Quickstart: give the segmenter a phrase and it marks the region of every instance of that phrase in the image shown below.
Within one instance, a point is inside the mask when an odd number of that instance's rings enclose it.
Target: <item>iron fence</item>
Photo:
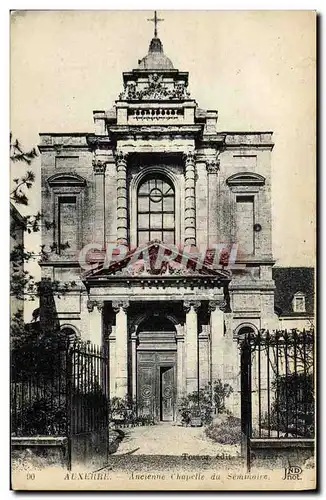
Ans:
[[[14,349],[11,356],[11,423],[13,436],[58,435],[66,435],[67,429],[67,395],[68,347],[67,343],[58,339],[54,344],[43,341],[34,341]]]
[[[66,340],[58,337],[54,340],[40,340],[31,342],[13,350],[11,357],[11,428],[13,436],[68,436],[68,460],[70,464],[75,449],[79,448],[80,440],[84,441],[84,449],[90,449],[90,444],[86,445],[87,441],[92,442],[101,441],[102,447],[107,445],[108,413],[108,359],[106,346],[98,347],[87,342]]]

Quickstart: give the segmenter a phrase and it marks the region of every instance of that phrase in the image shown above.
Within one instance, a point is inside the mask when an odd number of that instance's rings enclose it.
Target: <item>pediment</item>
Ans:
[[[227,184],[231,186],[253,186],[251,185],[261,186],[265,184],[265,178],[261,175],[256,173],[248,172],[243,172],[241,173],[237,173],[230,176],[226,181]]]
[[[81,187],[86,185],[86,181],[84,178],[77,174],[64,174],[58,173],[60,174],[55,174],[49,178],[48,178],[47,182],[51,187],[58,186],[77,186]]]
[[[212,259],[207,251],[203,262],[198,265],[197,258],[190,253],[183,250],[176,250],[176,247],[166,245],[160,242],[151,242],[146,246],[129,251],[123,259],[112,262],[108,265],[103,262],[94,270],[88,271],[84,277],[87,278],[134,277],[177,277],[202,277],[206,276],[210,277],[221,278],[221,280],[230,280],[230,273],[221,266],[218,268],[212,266]]]

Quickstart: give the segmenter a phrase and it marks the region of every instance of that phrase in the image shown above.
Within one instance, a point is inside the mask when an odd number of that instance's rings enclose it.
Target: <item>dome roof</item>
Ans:
[[[170,59],[164,54],[163,50],[163,46],[159,38],[153,38],[150,43],[148,54],[139,62],[138,68],[141,69],[154,70],[158,70],[162,69],[163,70],[174,69],[173,65]]]

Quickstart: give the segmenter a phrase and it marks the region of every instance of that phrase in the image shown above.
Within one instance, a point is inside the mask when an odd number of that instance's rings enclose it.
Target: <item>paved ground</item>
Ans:
[[[215,443],[204,435],[204,428],[184,427],[173,424],[164,424],[166,423],[152,426],[145,426],[123,429],[125,436],[114,456],[129,454],[136,455],[164,455],[181,456],[185,454],[196,456],[205,456],[214,457],[223,455],[229,455],[230,457],[238,457],[240,452],[240,447],[236,445],[222,445]]]

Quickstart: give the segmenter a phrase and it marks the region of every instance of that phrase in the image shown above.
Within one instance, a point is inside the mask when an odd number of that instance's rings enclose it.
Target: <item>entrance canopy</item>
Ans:
[[[151,291],[151,297],[161,291],[165,298],[172,293],[179,295],[178,290],[182,288],[191,288],[193,294],[197,288],[203,290],[221,288],[226,289],[231,279],[231,273],[218,264],[214,264],[214,256],[208,252],[204,255],[195,253],[193,248],[180,250],[175,247],[154,241],[145,246],[126,252],[121,258],[119,254],[113,255],[110,262],[104,259],[93,269],[85,274],[84,283],[89,292],[98,293],[105,295],[119,289],[130,295],[132,291],[138,295],[142,293],[139,288],[149,287]],[[108,292],[108,288],[113,289]]]

